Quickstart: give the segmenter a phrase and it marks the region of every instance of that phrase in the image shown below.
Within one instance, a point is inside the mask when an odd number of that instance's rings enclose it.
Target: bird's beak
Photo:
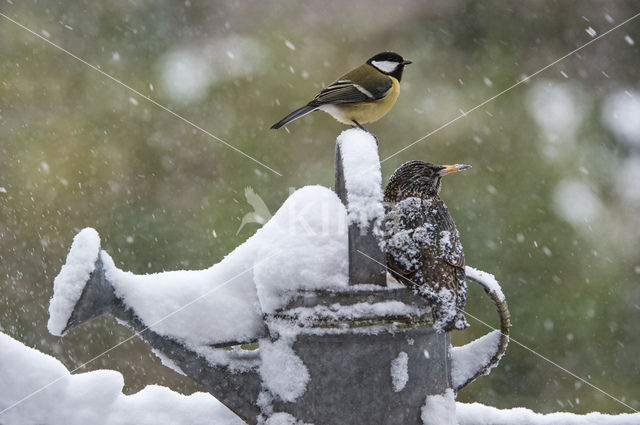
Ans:
[[[450,173],[461,171],[471,168],[471,165],[461,164],[454,164],[452,165],[444,165],[442,169],[438,172],[438,175],[443,176]]]
[[[401,65],[405,65],[412,64],[412,61],[408,60],[403,60],[401,63]]]

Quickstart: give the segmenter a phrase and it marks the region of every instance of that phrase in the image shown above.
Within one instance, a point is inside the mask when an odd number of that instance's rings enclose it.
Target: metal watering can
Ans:
[[[280,415],[310,424],[423,424],[422,418],[429,415],[425,402],[426,396],[442,394],[449,389],[456,391],[497,365],[506,348],[510,323],[504,297],[475,272],[469,277],[481,283],[501,312],[501,331],[494,331],[463,347],[451,348],[449,334],[434,332],[427,302],[406,287],[388,286],[384,254],[379,247],[375,229],[376,216],[348,223],[349,288],[343,291],[315,290],[300,291],[282,308],[262,316],[262,325],[250,339],[223,341],[210,347],[211,353],[197,350],[178,339],[159,334],[117,295],[113,263],[105,267],[103,256],[99,255],[66,324],[62,333],[105,313],[111,314],[151,346],[169,365],[195,380],[248,424],[264,423],[269,417]],[[350,213],[350,204],[357,196],[358,208],[364,202],[381,203],[381,180],[377,141],[370,135],[359,130],[348,130],[339,137],[336,147],[336,192]],[[372,190],[363,189],[361,167],[369,169],[367,176],[377,181]]]

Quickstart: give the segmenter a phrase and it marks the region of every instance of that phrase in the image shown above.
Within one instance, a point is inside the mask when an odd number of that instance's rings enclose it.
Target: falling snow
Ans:
[[[40,166],[41,170],[46,174],[49,174],[50,172],[50,167],[47,162],[43,161],[41,161]]]
[[[640,115],[640,92],[632,89],[619,89],[606,97],[602,111],[603,119],[604,123],[620,141],[634,148],[640,146],[640,120],[636,118]]]
[[[347,286],[348,261],[345,225],[352,217],[328,188],[305,188],[288,199],[279,216],[231,253],[235,213],[224,193],[251,184],[281,201],[287,188],[226,150],[164,112],[135,107],[146,101],[104,78],[69,56],[31,54],[52,46],[6,22],[3,45],[10,57],[0,83],[4,98],[0,110],[0,169],[0,202],[4,212],[0,258],[7,300],[0,328],[56,355],[68,365],[85,360],[74,358],[65,343],[46,335],[43,320],[54,274],[56,295],[50,304],[52,333],[61,333],[78,290],[70,281],[85,279],[99,254],[99,239],[88,238],[70,251],[65,266],[60,270],[72,234],[88,224],[102,230],[120,268],[162,270],[167,263],[189,265],[210,257],[221,261],[206,270],[159,273],[146,281],[118,268],[105,252],[107,271],[118,278],[118,291],[151,322],[151,303],[164,313],[229,279],[240,289],[217,292],[225,302],[201,304],[217,313],[196,310],[154,330],[195,345],[217,341],[209,335],[256,337],[264,311],[285,306],[293,290],[323,287],[336,290]],[[459,229],[470,248],[505,262],[523,261],[525,273],[507,277],[511,293],[523,295],[539,282],[585,288],[562,315],[544,315],[545,300],[525,305],[533,319],[525,330],[554,333],[581,362],[587,353],[602,361],[603,375],[613,377],[601,347],[588,347],[581,332],[565,333],[573,315],[615,331],[618,345],[631,354],[637,347],[624,322],[597,307],[602,286],[612,298],[626,293],[618,313],[640,311],[633,289],[640,272],[635,248],[640,202],[640,93],[637,88],[635,34],[628,25],[563,60],[555,69],[533,75],[530,82],[469,116],[472,131],[447,138],[439,151],[433,141],[420,143],[383,164],[385,174],[403,159],[457,161],[456,155],[475,157],[482,172],[472,184],[442,190],[465,226]],[[325,28],[315,13],[292,19],[290,7],[270,16],[246,7],[243,12],[267,17],[261,20],[237,19],[237,9],[197,7],[182,13],[141,13],[129,4],[108,9],[119,24],[116,32],[96,22],[91,10],[65,10],[64,5],[34,3],[19,14],[34,17],[32,30],[145,93],[206,129],[262,160],[290,163],[293,168],[280,170],[312,181],[323,163],[331,163],[332,141],[311,131],[261,132],[266,122],[320,86],[320,82],[360,60],[349,39],[327,33],[327,40],[295,37],[297,25],[317,34],[328,28],[343,28],[346,12]],[[380,136],[380,152],[386,156],[403,146],[398,128],[412,141],[518,81],[518,71],[533,73],[554,60],[546,49],[559,31],[567,31],[557,51],[569,51],[598,36],[628,18],[622,5],[607,6],[609,13],[568,10],[556,15],[555,7],[528,5],[539,19],[553,25],[549,31],[488,32],[476,40],[482,55],[460,55],[466,33],[452,27],[444,37],[428,25],[420,49],[400,53],[417,62],[438,54],[442,64],[430,76],[411,65],[402,82],[401,100],[387,118],[369,128]],[[1,339],[1,369],[0,402],[64,374],[61,390],[47,391],[18,411],[34,423],[98,423],[107,406],[114,410],[104,423],[134,414],[140,423],[229,423],[216,414],[219,404],[206,393],[187,397],[153,386],[130,396],[122,394],[121,376],[111,370],[75,375],[40,352]],[[637,415],[621,415],[618,421],[599,413],[583,417],[568,414],[538,415],[526,409],[499,410],[483,406],[458,404],[457,421],[461,423],[640,423]],[[552,410],[551,402],[570,410],[581,402],[562,381],[563,392],[528,408]],[[362,21],[373,38],[400,21],[411,6],[387,15],[387,21]],[[271,390],[292,398],[303,389],[300,381],[292,391],[272,373]],[[477,25],[502,26],[500,10],[477,17]],[[280,412],[267,420],[267,424],[301,425],[297,419]],[[267,235],[288,249],[258,264],[256,259],[276,252],[265,241]],[[608,406],[588,395],[581,393],[582,405],[596,410]],[[308,120],[324,132],[339,129],[319,118]],[[327,317],[345,313],[344,308],[306,313]],[[221,321],[195,330],[188,325],[213,319]],[[105,338],[93,332],[85,343],[95,345]],[[82,420],[72,416],[80,403],[87,412]],[[525,61],[512,53],[533,46]],[[242,267],[253,268],[246,276],[231,280]],[[427,403],[449,402],[447,394],[429,399]],[[565,293],[548,299],[568,304]],[[307,170],[308,149],[317,149]],[[327,237],[325,225],[340,228]],[[290,367],[290,373],[303,375],[302,368]],[[623,399],[636,407],[638,397]],[[479,67],[478,58],[492,63]],[[609,273],[607,267],[628,273]],[[188,0],[176,6],[190,8]],[[276,36],[272,44],[263,35]],[[88,78],[73,79],[85,71]]]

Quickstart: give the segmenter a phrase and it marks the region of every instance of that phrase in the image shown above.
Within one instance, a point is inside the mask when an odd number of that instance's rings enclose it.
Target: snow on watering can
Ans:
[[[384,214],[377,142],[371,134],[352,128],[339,136],[336,149],[336,193],[322,186],[307,186],[293,193],[269,222],[219,263],[205,270],[137,275],[117,269],[109,255],[101,249],[98,233],[89,227],[76,235],[65,264],[55,280],[48,327],[53,335],[64,335],[69,329],[108,312],[146,341],[167,366],[195,380],[248,423],[367,424],[406,424],[437,423],[431,415],[435,400],[443,400],[455,411],[454,392],[497,365],[508,343],[509,318],[503,294],[492,276],[467,267],[467,276],[482,284],[501,312],[501,328],[463,347],[451,347],[449,333],[436,333],[427,301],[387,276],[376,224]]]

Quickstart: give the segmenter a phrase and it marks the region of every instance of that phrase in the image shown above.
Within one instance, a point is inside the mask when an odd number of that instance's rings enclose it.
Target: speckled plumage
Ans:
[[[412,161],[402,165],[391,177],[385,191],[384,199],[387,209],[385,220],[385,241],[384,245],[387,256],[387,266],[394,277],[400,282],[414,289],[431,303],[435,329],[440,332],[466,328],[468,325],[462,312],[466,302],[465,260],[459,234],[446,206],[438,194],[442,176],[450,172],[469,168],[469,166],[442,166],[420,161]]]

